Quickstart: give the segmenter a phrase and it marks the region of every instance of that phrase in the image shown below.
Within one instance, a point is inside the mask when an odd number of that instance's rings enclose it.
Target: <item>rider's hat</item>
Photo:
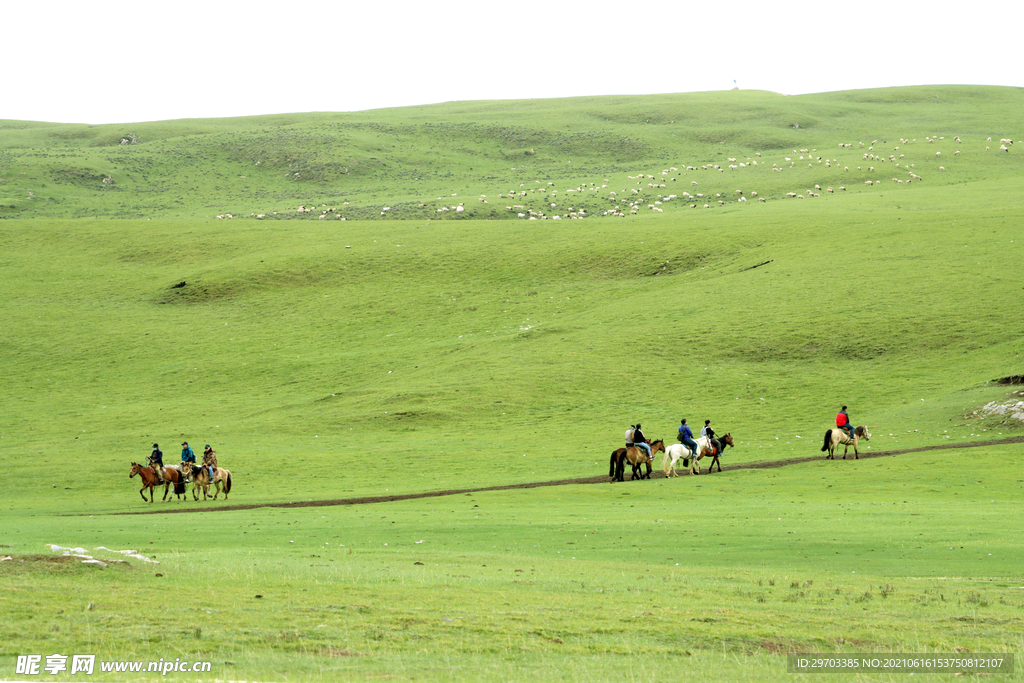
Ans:
[[[182,442],[181,446],[182,445],[188,445],[188,444],[187,440],[186,442]]]
[[[205,447],[207,449],[211,448],[210,444],[206,444]]]
[[[154,443],[153,446],[153,448],[158,448],[158,444],[156,443]]]

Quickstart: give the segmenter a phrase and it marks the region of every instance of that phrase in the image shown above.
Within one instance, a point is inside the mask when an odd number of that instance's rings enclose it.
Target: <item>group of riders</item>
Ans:
[[[148,465],[153,468],[159,479],[158,483],[163,483],[166,478],[164,473],[163,454],[157,443],[154,443],[152,452],[148,460]],[[206,444],[203,453],[202,466],[208,470],[210,482],[214,480],[216,470],[218,466],[216,453],[210,444]],[[180,468],[183,474],[191,473],[191,466],[196,464],[196,456],[187,442],[182,442],[182,447]]]
[[[642,432],[641,423],[629,426],[625,433],[625,447],[635,446],[643,450],[648,455],[648,460],[652,460],[652,452],[648,440]],[[678,430],[678,440],[699,458],[703,455],[698,453],[698,447],[691,430],[684,417]],[[847,411],[847,406],[843,405],[841,410],[836,414],[836,427],[846,435],[850,442],[854,442],[855,432]],[[716,453],[723,453],[723,446],[711,426],[711,420],[705,420],[700,432],[700,438],[707,438]]]
[[[645,451],[649,460],[653,458],[648,439],[644,436],[640,423],[630,426],[625,433],[625,447],[635,446]],[[685,417],[681,422],[678,432],[678,440],[694,454],[698,454],[698,446],[693,437],[691,429],[687,424]],[[700,438],[707,438],[717,453],[723,453],[723,446],[711,426],[711,420],[705,420],[700,432]]]

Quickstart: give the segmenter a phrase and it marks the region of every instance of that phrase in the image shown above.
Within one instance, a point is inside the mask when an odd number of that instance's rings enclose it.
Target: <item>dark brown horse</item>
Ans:
[[[611,453],[609,475],[615,481],[624,481],[624,474],[625,464],[628,459],[632,467],[632,479],[650,478],[652,470],[651,464],[654,453],[665,450],[664,440],[647,441],[651,448],[651,457],[642,449],[635,446],[617,449]],[[642,468],[645,463],[647,468],[646,473],[642,472]]]
[[[704,457],[710,455],[713,459],[707,473],[711,473],[716,464],[718,465],[718,471],[721,472],[721,467],[719,457],[724,451],[726,447],[730,446],[735,447],[731,433],[727,433],[717,440],[721,443],[721,452],[712,443],[709,450],[704,450],[699,457]],[[698,466],[698,474],[699,472],[699,464]]]

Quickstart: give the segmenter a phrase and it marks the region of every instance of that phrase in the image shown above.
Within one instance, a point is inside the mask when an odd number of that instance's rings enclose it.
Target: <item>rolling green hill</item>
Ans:
[[[826,186],[860,188],[865,181],[911,180],[911,169],[929,185],[946,185],[1016,176],[1015,154],[1000,153],[998,140],[1019,135],[1022,90],[990,87],[917,87],[820,94],[794,97],[754,91],[498,102],[472,102],[339,114],[310,114],[96,126],[0,121],[0,217],[166,217],[263,216],[267,218],[499,218],[530,212],[566,216],[584,210],[590,217],[638,202],[641,208],[674,195],[666,210],[688,204],[682,192],[705,194],[699,205],[735,200],[737,188],[769,200]]]
[[[395,675],[442,680],[672,680],[684,666],[699,679],[782,680],[786,651],[1011,651],[1020,649],[1020,443],[764,470],[730,470],[730,465],[816,455],[840,405],[873,431],[868,453],[1024,436],[1021,386],[994,381],[1024,373],[1022,320],[1024,95],[1011,88],[919,87],[790,97],[754,92],[452,104],[369,112],[97,126],[0,121],[0,362],[0,455],[5,519],[0,612],[11,615],[2,656],[90,648],[113,658],[148,658],[173,635],[172,657],[215,660],[218,679],[309,680]],[[172,463],[179,443],[212,444],[236,478],[231,503],[262,504],[422,493],[603,475],[627,425],[641,421],[648,436],[673,440],[681,417],[735,435],[722,473],[707,477],[474,494],[389,504],[162,516],[123,514],[170,508],[205,510],[222,502],[142,503],[127,469],[158,441]],[[38,556],[48,544],[143,548],[163,564],[108,567],[102,574]],[[161,605],[163,616],[136,616],[140,605]]]

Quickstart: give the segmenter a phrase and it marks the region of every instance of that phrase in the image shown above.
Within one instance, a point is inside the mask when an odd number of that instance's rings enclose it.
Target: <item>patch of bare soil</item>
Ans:
[[[385,496],[372,496],[351,498],[292,502],[243,504],[203,508],[182,508],[112,513],[118,515],[134,515],[196,513],[263,508],[294,508],[385,503],[404,500],[430,498],[481,492],[572,485],[610,483],[611,479],[607,476],[598,476],[475,488],[455,489]],[[937,450],[975,448],[1024,442],[1024,435],[1000,440],[942,444],[902,450],[878,451],[859,455],[861,459],[895,456]],[[779,460],[754,462],[727,467],[722,470],[763,469],[777,468],[823,459],[820,455]],[[651,478],[666,478],[661,470],[653,470]],[[847,459],[854,459],[851,452]]]

